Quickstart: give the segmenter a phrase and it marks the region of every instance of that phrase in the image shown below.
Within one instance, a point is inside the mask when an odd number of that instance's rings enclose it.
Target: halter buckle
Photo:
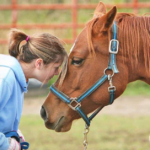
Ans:
[[[112,86],[108,87],[108,89],[109,93],[111,90],[116,91],[116,87],[115,86]]]
[[[113,38],[110,42],[109,47],[109,53],[113,54],[117,54],[118,52],[119,43],[118,40],[114,39]],[[114,44],[115,43],[117,44]],[[113,51],[114,50],[116,51]]]
[[[81,104],[77,102],[77,98],[70,98],[70,102],[71,101],[68,105],[71,109],[76,110],[77,107],[81,107]],[[73,106],[74,105],[76,106]]]

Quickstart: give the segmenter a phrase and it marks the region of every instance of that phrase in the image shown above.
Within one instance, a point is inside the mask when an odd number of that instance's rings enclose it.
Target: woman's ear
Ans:
[[[42,59],[40,58],[39,58],[35,60],[35,68],[37,68],[39,70],[43,68],[44,64]]]

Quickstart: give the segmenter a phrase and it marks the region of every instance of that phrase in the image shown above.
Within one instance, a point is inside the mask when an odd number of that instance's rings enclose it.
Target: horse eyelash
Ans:
[[[75,65],[74,63],[76,63],[76,65],[80,65],[83,62],[83,59],[80,59],[80,60],[74,60],[72,59],[72,62],[71,63],[72,65]],[[79,62],[79,64],[75,62]],[[73,61],[75,61],[73,62]]]

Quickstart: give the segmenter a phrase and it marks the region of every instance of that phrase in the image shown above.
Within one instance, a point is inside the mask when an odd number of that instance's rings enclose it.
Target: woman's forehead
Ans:
[[[58,61],[60,62],[54,62],[54,64],[52,65],[56,66],[60,66],[61,65],[63,61]]]

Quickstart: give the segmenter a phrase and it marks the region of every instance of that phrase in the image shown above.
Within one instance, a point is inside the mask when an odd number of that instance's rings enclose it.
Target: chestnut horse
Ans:
[[[108,13],[104,4],[100,2],[95,10],[93,18],[88,22],[77,38],[70,52],[67,64],[67,67],[62,70],[61,74],[55,84],[50,88],[51,90],[41,109],[41,115],[45,122],[45,126],[50,129],[60,132],[64,132],[70,130],[73,120],[82,117],[88,126],[90,125],[90,120],[105,106],[111,103],[124,92],[128,83],[137,80],[142,80],[149,84],[150,84],[150,60],[149,62],[150,54],[150,18],[146,16],[138,16],[128,13],[118,13],[115,5]],[[96,110],[93,115],[88,118],[86,115]]]

